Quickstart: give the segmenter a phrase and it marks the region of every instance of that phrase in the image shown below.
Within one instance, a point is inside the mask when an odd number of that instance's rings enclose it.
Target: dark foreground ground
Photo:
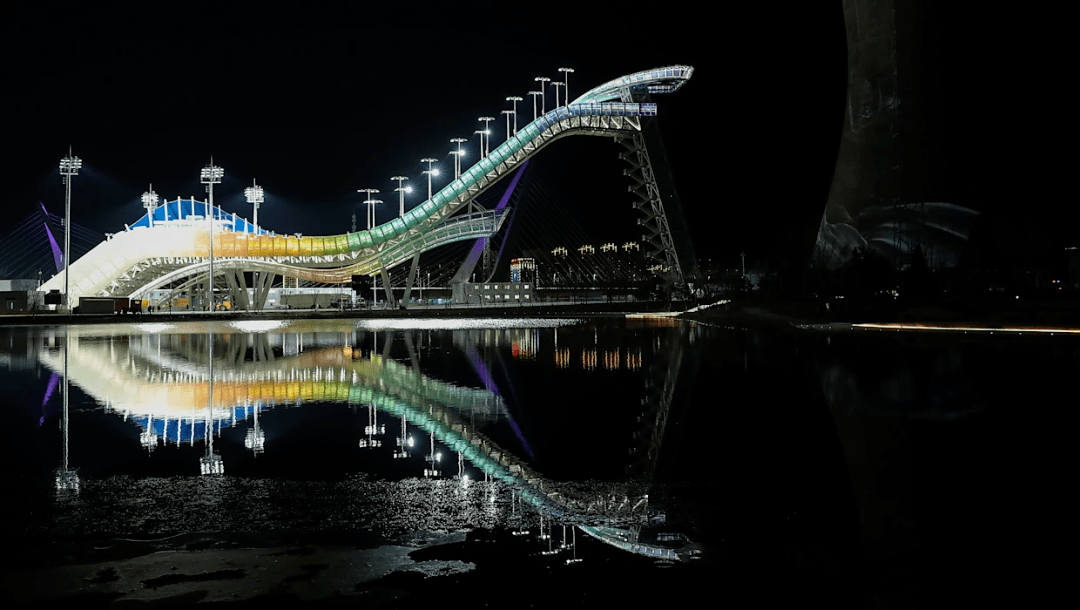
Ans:
[[[54,543],[31,553],[33,557],[3,577],[4,597],[24,606],[58,603],[75,607],[156,607],[211,602],[247,607],[273,607],[276,602],[318,607],[346,605],[357,608],[427,608],[434,604],[445,607],[577,607],[654,602],[704,592],[711,568],[707,564],[658,566],[646,558],[634,557],[591,540],[577,539],[584,561],[567,565],[568,552],[543,556],[533,536],[515,536],[507,531],[474,530],[467,532],[430,532],[375,546],[357,534],[325,532],[321,533],[238,534],[196,533],[144,541],[114,539],[72,540]]]

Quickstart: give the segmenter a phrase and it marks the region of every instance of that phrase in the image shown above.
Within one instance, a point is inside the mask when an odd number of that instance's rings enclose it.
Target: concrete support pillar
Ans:
[[[417,251],[413,258],[403,298],[403,304],[407,307],[410,299],[411,291],[416,279],[418,268],[418,264],[420,256],[420,251]]]

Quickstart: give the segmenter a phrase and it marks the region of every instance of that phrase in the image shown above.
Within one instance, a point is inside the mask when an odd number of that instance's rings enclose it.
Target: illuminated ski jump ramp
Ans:
[[[656,104],[624,101],[641,98],[644,93],[664,93],[678,90],[692,75],[693,67],[673,66],[631,74],[596,87],[568,105],[549,111],[525,126],[428,199],[400,217],[369,230],[330,236],[294,236],[255,231],[248,222],[214,209],[214,228],[211,232],[204,203],[180,199],[155,209],[153,228],[145,215],[130,228],[110,238],[70,265],[70,303],[75,304],[81,296],[112,296],[136,298],[183,279],[205,275],[210,267],[210,237],[212,233],[215,276],[224,275],[233,282],[243,270],[277,274],[317,283],[348,284],[353,275],[372,275],[406,261],[420,253],[453,242],[491,236],[499,230],[506,216],[491,210],[453,216],[474,199],[554,140],[571,135],[613,136],[622,139],[641,134],[643,117],[656,116]],[[43,291],[64,289],[63,271],[41,286]],[[646,238],[664,238],[666,221]]]

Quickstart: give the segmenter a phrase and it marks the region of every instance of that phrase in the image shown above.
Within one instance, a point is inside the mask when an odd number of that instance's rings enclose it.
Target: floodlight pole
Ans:
[[[467,142],[467,138],[454,138],[449,141],[452,143],[456,143],[457,147],[456,151],[452,151],[455,156],[455,179],[460,178],[461,170],[461,164],[460,160],[464,152],[461,148],[461,143]]]
[[[437,162],[437,159],[433,158],[425,158],[420,161],[428,164],[428,169],[423,171],[424,174],[427,174],[428,192],[427,200],[432,200],[432,175],[438,175],[438,169],[432,169],[432,163]]]
[[[513,110],[513,134],[516,135],[517,131],[516,106],[517,102],[523,100],[523,98],[519,96],[509,96],[505,99],[512,102]]]
[[[511,134],[510,129],[510,117],[513,111],[509,110],[504,110],[500,113],[506,116],[506,139],[508,140]]]
[[[546,114],[546,106],[545,87],[544,83],[549,82],[551,79],[547,77],[535,77],[534,81],[540,82],[541,108],[541,114]]]
[[[247,202],[253,205],[253,219],[254,231],[257,236],[258,233],[258,211],[260,204],[264,203],[264,192],[262,188],[257,185],[253,178],[253,186],[245,188],[244,192]]]
[[[532,97],[533,105],[533,122],[538,118],[536,99],[543,93],[540,91],[529,91],[528,94]]]
[[[64,258],[64,305],[70,314],[71,308],[69,293],[70,245],[71,223],[71,178],[77,174],[82,164],[81,159],[72,155],[71,147],[69,145],[69,155],[63,158],[60,163],[60,172],[63,181],[66,186],[65,209],[65,235]]]
[[[487,137],[487,144],[484,150],[483,154],[484,158],[490,154],[490,130],[489,123],[496,119],[493,117],[479,117],[478,121],[484,122],[484,133]]]
[[[555,108],[560,107],[559,100],[559,88],[564,86],[564,83],[555,81],[551,81],[550,85],[556,88],[555,91]]]
[[[567,106],[570,104],[569,99],[568,78],[569,74],[574,72],[574,69],[565,67],[561,67],[557,70],[564,73],[564,91],[565,101]]]
[[[402,187],[402,182],[409,179],[406,177],[398,176],[390,178],[398,182],[398,187],[393,190],[399,192],[399,217],[404,217],[404,197],[405,193],[411,193],[411,187]]]
[[[480,136],[480,158],[483,159],[484,157],[484,137],[485,133],[484,130],[475,130],[473,133]]]
[[[214,165],[211,156],[211,163],[201,171],[200,179],[202,183],[207,185],[206,189],[209,194],[209,199],[207,209],[209,221],[209,272],[208,291],[209,311],[214,312],[213,286],[214,280],[214,253],[213,244],[214,222],[213,185],[221,182],[223,174],[223,169]]]
[[[141,198],[143,205],[143,207],[147,209],[148,223],[149,228],[153,228],[153,213],[157,206],[158,201],[158,197],[157,193],[153,191],[151,182],[150,186],[150,190],[144,193]]]
[[[360,189],[356,192],[368,194],[364,202],[364,203],[368,204],[367,217],[367,230],[371,230],[373,227],[372,203],[371,194],[381,192],[377,189],[366,188],[364,189]]]

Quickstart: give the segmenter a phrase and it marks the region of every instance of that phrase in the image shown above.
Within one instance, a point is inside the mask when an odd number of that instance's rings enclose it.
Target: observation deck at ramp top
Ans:
[[[240,271],[255,271],[279,274],[314,283],[347,284],[353,275],[372,275],[407,261],[420,253],[449,243],[492,236],[500,229],[507,215],[493,210],[453,216],[551,142],[570,135],[593,135],[626,138],[642,133],[642,118],[656,116],[656,104],[612,101],[627,98],[629,88],[644,89],[651,93],[669,93],[682,87],[692,75],[693,67],[672,66],[627,75],[592,89],[568,105],[556,108],[530,122],[428,199],[401,216],[368,230],[329,236],[294,236],[256,230],[244,219],[214,211],[214,230],[206,218],[206,203],[178,199],[155,211],[153,227],[145,215],[124,231],[113,236],[70,265],[70,303],[84,296],[111,296],[137,298],[182,279],[205,275],[210,269],[211,233],[215,275]],[[41,286],[41,291],[64,290],[64,275],[62,271]],[[654,238],[661,229],[651,230]]]

